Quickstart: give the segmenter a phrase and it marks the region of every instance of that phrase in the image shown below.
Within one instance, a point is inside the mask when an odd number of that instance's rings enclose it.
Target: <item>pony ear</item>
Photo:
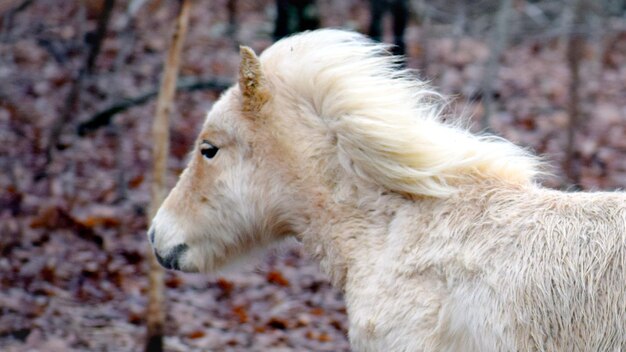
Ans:
[[[251,48],[244,46],[240,46],[241,61],[239,71],[239,86],[242,93],[242,104],[243,111],[254,112],[258,112],[267,100],[269,95],[266,87],[265,86],[265,81],[262,73],[259,59]]]

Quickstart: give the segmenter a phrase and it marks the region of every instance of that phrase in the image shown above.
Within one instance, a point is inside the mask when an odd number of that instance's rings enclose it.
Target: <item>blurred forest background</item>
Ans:
[[[161,0],[5,0],[0,2],[0,351],[137,351],[145,348],[148,286],[147,269],[146,213],[150,197],[153,141],[151,131],[157,93],[180,2]],[[626,2],[622,0],[326,0],[310,1],[192,0],[189,27],[182,52],[178,91],[171,116],[171,149],[167,171],[167,185],[173,186],[206,113],[223,89],[234,81],[239,61],[238,44],[249,45],[259,52],[280,37],[297,30],[318,27],[346,27],[398,45],[394,51],[407,54],[406,64],[450,98],[449,116],[471,116],[476,131],[489,130],[543,155],[554,167],[554,176],[545,182],[552,187],[591,190],[626,187]],[[256,268],[224,276],[165,273],[165,349],[171,351],[348,351],[346,316],[342,298],[295,243],[265,258]]]

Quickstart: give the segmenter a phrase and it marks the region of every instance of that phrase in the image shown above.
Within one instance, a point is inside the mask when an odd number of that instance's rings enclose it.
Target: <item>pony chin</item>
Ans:
[[[220,275],[228,275],[241,272],[245,270],[252,270],[259,267],[263,262],[263,258],[271,254],[278,253],[283,253],[285,248],[290,247],[299,242],[293,238],[288,238],[275,243],[267,244],[263,246],[256,247],[248,252],[242,253],[232,258],[227,262],[221,266],[212,270],[208,270],[207,272],[214,272]]]

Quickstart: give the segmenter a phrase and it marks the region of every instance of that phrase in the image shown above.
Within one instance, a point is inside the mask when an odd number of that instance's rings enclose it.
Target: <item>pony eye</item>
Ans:
[[[219,150],[219,148],[207,142],[203,142],[201,146],[200,147],[200,153],[206,158],[211,159],[216,155]]]

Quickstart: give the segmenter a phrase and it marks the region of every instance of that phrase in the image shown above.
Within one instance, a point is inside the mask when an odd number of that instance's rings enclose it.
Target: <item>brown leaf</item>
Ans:
[[[102,247],[103,243],[103,238],[94,232],[92,228],[83,224],[65,210],[58,206],[49,206],[40,209],[38,215],[33,218],[30,223],[30,228],[42,228],[54,230],[60,228],[66,228],[71,230],[74,234],[83,239],[95,243],[98,247]]]
[[[239,322],[241,323],[245,323],[249,320],[246,308],[243,306],[239,305],[234,307],[233,307],[232,311],[235,316],[237,317]]]
[[[86,227],[92,228],[97,226],[112,227],[116,227],[120,224],[120,220],[116,218],[112,217],[104,216],[93,215],[83,219],[78,220],[79,223]]]
[[[183,280],[178,276],[174,274],[173,274],[166,276],[165,285],[169,288],[178,288],[183,284]]]
[[[134,325],[138,325],[143,324],[145,317],[144,318],[145,313],[141,311],[130,311],[128,314],[127,318],[128,322]]]
[[[40,274],[43,280],[50,282],[54,282],[56,275],[55,267],[54,266],[46,265],[41,269]]]
[[[190,339],[196,339],[201,338],[205,336],[205,332],[204,332],[201,330],[196,330],[187,334],[186,337]]]
[[[327,332],[323,332],[319,334],[317,339],[321,342],[328,342],[332,341],[332,339],[329,334],[325,333]]]
[[[273,317],[267,322],[267,326],[276,329],[284,330],[287,329],[288,323],[286,320],[277,317]]]
[[[266,276],[268,282],[281,286],[285,286],[286,287],[290,285],[290,283],[280,272],[276,271],[269,271]]]
[[[31,228],[50,228],[59,227],[62,218],[60,210],[57,206],[50,206],[45,208],[41,208],[36,217],[31,220],[30,225]]]
[[[138,175],[132,178],[128,181],[128,186],[130,189],[134,189],[141,185],[141,184],[144,180],[144,175],[142,174],[138,174]]]
[[[321,316],[325,313],[323,309],[319,307],[315,307],[317,308],[312,308],[310,312],[312,313],[310,314],[317,316]]]
[[[216,281],[217,285],[222,291],[222,292],[221,296],[225,298],[226,297],[230,296],[231,293],[234,287],[233,282],[229,281],[222,277],[221,277]]]
[[[344,331],[344,328],[341,322],[335,319],[331,321],[330,324],[332,327],[339,331]]]

